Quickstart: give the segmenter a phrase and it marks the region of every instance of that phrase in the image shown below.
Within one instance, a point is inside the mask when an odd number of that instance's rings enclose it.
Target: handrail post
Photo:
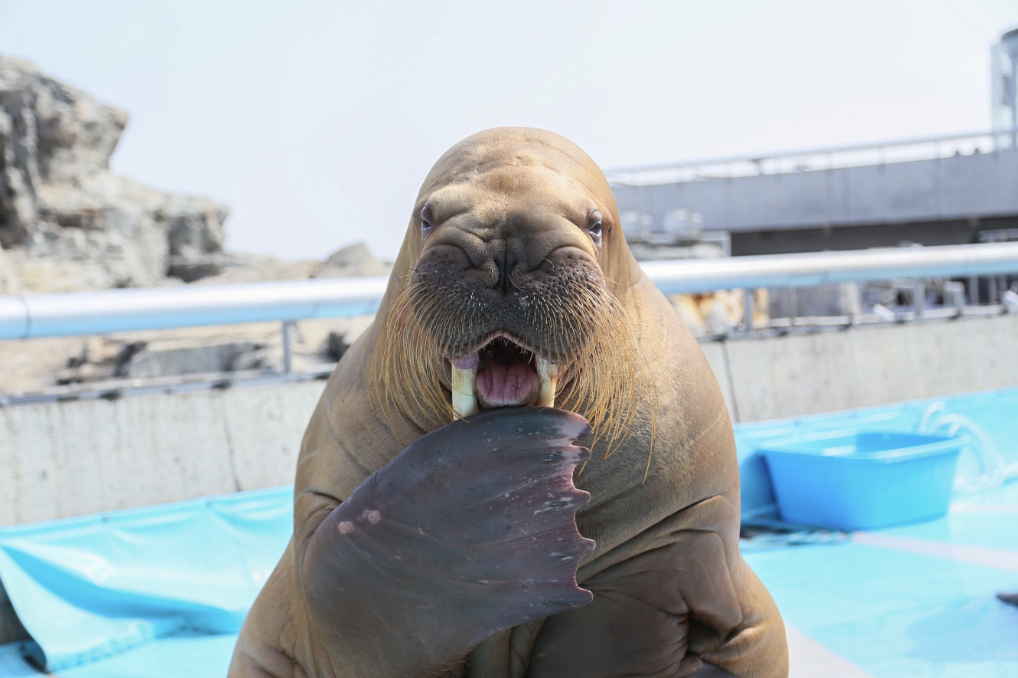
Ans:
[[[962,283],[954,281],[949,281],[944,283],[945,305],[949,305],[953,306],[958,316],[963,315],[965,310],[965,289]]]
[[[282,326],[283,369],[284,374],[291,374],[293,370],[293,335],[295,324],[293,321],[283,321]]]
[[[753,329],[753,321],[755,309],[755,290],[747,288],[743,290],[744,305],[743,328],[744,332],[751,332]]]

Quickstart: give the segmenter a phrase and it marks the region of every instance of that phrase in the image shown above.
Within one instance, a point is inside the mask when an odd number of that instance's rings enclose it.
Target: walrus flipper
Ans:
[[[577,532],[575,510],[590,498],[571,483],[574,467],[590,455],[571,441],[590,430],[583,418],[572,413],[550,409],[527,408],[483,413],[448,425],[414,442],[390,463],[373,474],[315,528],[298,560],[298,575],[314,632],[330,655],[330,664],[354,661],[364,676],[431,676],[436,668],[453,665],[485,637],[510,626],[588,604],[593,596],[575,584],[576,566],[594,545]]]
[[[702,678],[750,678],[787,676],[787,661],[783,654],[758,645],[749,652],[743,646],[734,651],[731,646],[743,644],[756,634],[754,627],[757,621],[746,615],[739,594],[738,577],[728,568],[723,540],[717,533],[701,530],[685,530],[672,535],[670,544],[648,551],[605,570],[582,583],[595,594],[592,605],[551,618],[544,625],[536,644],[528,675],[534,678],[605,678],[618,675],[675,676]]]

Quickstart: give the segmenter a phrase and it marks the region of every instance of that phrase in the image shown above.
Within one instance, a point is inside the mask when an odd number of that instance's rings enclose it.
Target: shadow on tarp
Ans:
[[[235,639],[246,613],[284,551],[292,531],[292,486],[0,529],[0,577],[17,614],[33,640],[23,646],[30,661],[50,672],[106,658],[161,637],[228,634]]]

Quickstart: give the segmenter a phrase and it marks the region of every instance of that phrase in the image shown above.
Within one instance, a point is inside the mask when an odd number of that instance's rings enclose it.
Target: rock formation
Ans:
[[[27,61],[0,56],[0,246],[7,251],[0,264],[0,291],[56,292],[83,289],[158,285],[177,270],[188,272],[222,251],[227,207],[207,199],[164,192],[109,173],[109,160],[129,119],[125,112],[98,102],[88,94],[48,77]]]
[[[338,250],[325,261],[291,261],[265,256],[224,252],[226,207],[209,199],[164,192],[109,173],[109,160],[127,123],[128,115],[46,75],[27,61],[0,56],[0,294],[45,293],[189,283],[220,284],[387,274],[392,267],[376,258],[360,243]],[[104,337],[66,337],[0,344],[0,395],[40,391],[59,384],[89,383],[229,372],[277,371],[283,362],[279,323],[127,333]],[[294,334],[294,362],[297,369],[321,369],[338,360],[351,341],[370,324],[371,317],[300,321]]]

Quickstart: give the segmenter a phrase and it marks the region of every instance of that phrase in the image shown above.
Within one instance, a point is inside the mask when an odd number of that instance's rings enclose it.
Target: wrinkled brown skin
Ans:
[[[465,206],[498,221],[514,210],[527,215],[560,213],[595,203],[606,219],[604,245],[599,251],[581,227],[562,221],[563,235],[594,257],[630,317],[657,392],[657,440],[646,481],[643,476],[651,439],[652,406],[645,402],[622,448],[606,459],[596,452],[574,482],[592,498],[575,516],[580,534],[596,541],[596,548],[584,558],[575,578],[594,595],[592,604],[498,631],[478,644],[458,667],[420,666],[406,678],[448,675],[490,678],[632,676],[700,676],[779,677],[788,675],[785,629],[771,597],[739,554],[740,488],[732,426],[720,390],[700,347],[661,293],[644,275],[625,244],[610,187],[594,162],[572,143],[550,132],[523,128],[501,128],[479,133],[458,144],[439,160],[422,186],[413,214],[438,190],[454,186]],[[383,320],[405,277],[412,271],[423,250],[419,225],[413,217],[375,324],[350,349],[331,378],[307,430],[297,465],[294,538],[246,619],[229,676],[389,676],[379,665],[351,655],[339,657],[328,643],[321,619],[312,613],[296,572],[303,540],[372,473],[394,459],[405,447],[369,398],[368,369]],[[335,615],[369,615],[335,601]],[[404,420],[403,439],[423,436]],[[389,650],[400,653],[400,641],[393,637]]]

